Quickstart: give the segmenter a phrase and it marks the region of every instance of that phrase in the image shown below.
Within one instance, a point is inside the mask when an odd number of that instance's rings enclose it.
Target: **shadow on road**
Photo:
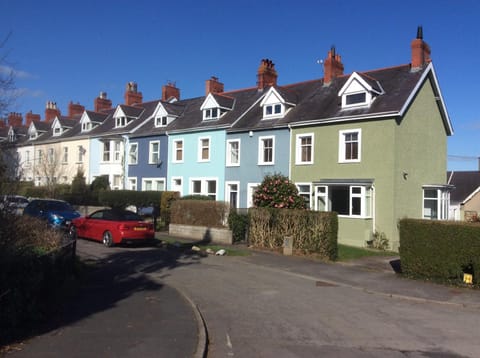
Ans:
[[[139,292],[153,292],[162,290],[163,285],[147,275],[153,272],[159,273],[159,278],[167,276],[169,271],[184,266],[199,263],[203,256],[199,253],[190,250],[192,244],[164,245],[160,244],[148,247],[116,247],[107,249],[100,245],[84,243],[80,240],[76,251],[82,262],[81,268],[63,298],[62,303],[47,322],[36,328],[27,336],[17,338],[17,342],[33,336],[46,334],[85,319],[98,313],[112,309],[121,301]],[[92,248],[98,250],[98,254],[89,252]],[[3,342],[9,345],[13,342]]]

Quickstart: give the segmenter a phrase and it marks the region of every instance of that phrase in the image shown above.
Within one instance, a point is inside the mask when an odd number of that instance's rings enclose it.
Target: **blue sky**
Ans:
[[[433,62],[455,133],[448,141],[448,170],[477,170],[480,153],[480,111],[476,105],[480,99],[477,93],[480,44],[478,21],[480,14],[480,2],[475,0],[395,1],[326,1],[322,0],[298,1],[249,0],[245,1],[151,1],[141,0],[131,1],[88,0],[76,1],[0,0],[0,33],[2,37],[11,32],[6,48],[9,52],[8,60],[17,72],[16,85],[21,95],[11,110],[24,114],[30,110],[43,116],[47,101],[55,101],[63,114],[67,113],[69,101],[77,102],[92,110],[94,98],[104,90],[114,105],[122,103],[126,82],[136,81],[145,101],[161,98],[161,87],[169,81],[175,82],[183,98],[204,96],[205,81],[213,75],[218,77],[228,90],[255,86],[256,71],[262,58],[269,58],[276,64],[279,85],[323,77],[322,67],[316,61],[324,58],[333,44],[342,58],[347,73],[410,63],[410,42],[415,37],[418,24],[423,26],[424,40],[431,46]]]

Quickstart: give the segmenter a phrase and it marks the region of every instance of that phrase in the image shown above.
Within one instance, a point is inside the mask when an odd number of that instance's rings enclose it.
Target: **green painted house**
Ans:
[[[399,248],[398,220],[404,217],[435,219],[447,219],[450,187],[446,183],[447,137],[454,133],[430,58],[430,47],[423,40],[422,31],[420,27],[411,45],[411,64],[345,75],[340,57],[333,47],[324,63],[324,79],[304,102],[292,110],[289,125],[291,129],[291,179],[296,183],[302,194],[309,199],[311,209],[318,210],[336,211],[339,215],[339,243],[364,247],[373,238],[375,232],[385,234],[393,251]]]

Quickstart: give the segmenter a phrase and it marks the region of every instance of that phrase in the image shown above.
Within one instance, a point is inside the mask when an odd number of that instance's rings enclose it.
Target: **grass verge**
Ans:
[[[365,257],[378,256],[398,256],[398,253],[390,251],[382,251],[371,249],[355,247],[341,244],[338,244],[338,261],[346,261],[358,259]]]

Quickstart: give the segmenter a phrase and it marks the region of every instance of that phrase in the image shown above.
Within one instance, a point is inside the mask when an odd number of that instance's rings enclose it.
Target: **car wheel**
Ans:
[[[77,232],[76,227],[72,225],[69,229],[68,234],[68,238],[72,240],[76,240],[77,238]]]
[[[103,243],[106,247],[110,247],[113,246],[113,239],[112,235],[110,231],[105,231],[103,235]]]

